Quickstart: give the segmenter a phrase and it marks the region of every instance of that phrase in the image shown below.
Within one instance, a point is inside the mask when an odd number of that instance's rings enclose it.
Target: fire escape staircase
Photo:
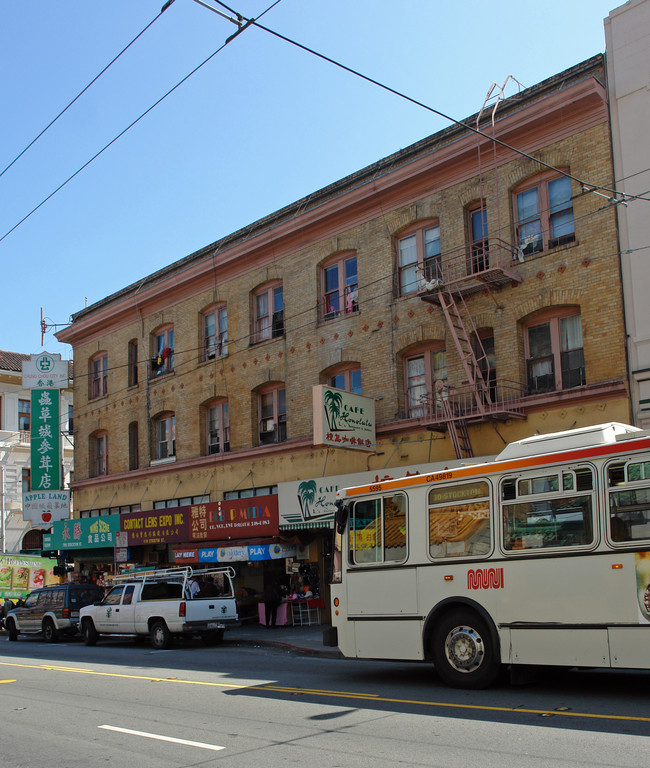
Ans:
[[[489,358],[482,344],[465,299],[466,295],[489,291],[490,286],[498,287],[520,283],[521,277],[512,271],[491,266],[487,254],[478,268],[467,269],[465,256],[462,257],[462,269],[457,266],[458,259],[448,259],[446,266],[439,265],[440,279],[422,283],[420,297],[424,302],[436,304],[441,308],[460,359],[466,378],[462,387],[454,388],[438,383],[432,398],[431,418],[428,428],[448,432],[457,458],[469,458],[474,455],[469,435],[468,424],[490,421],[504,421],[511,418],[524,418],[523,408],[516,402],[521,399],[521,390],[496,381],[491,374]],[[494,247],[491,257],[496,256]]]

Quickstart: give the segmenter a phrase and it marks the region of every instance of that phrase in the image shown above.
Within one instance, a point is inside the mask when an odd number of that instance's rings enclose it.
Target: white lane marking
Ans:
[[[100,725],[98,728],[147,738],[152,739],[175,743],[183,745],[218,751],[225,749],[225,747],[216,745],[182,739],[156,734],[134,730],[106,725]]]

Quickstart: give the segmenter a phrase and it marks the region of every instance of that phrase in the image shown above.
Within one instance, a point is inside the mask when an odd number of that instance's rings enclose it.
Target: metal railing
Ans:
[[[483,397],[470,384],[458,387],[446,386],[439,391],[429,393],[421,398],[421,403],[410,409],[409,416],[423,418],[429,425],[438,424],[443,425],[453,420],[471,421],[475,422],[524,417],[524,399],[526,395],[526,388],[519,383],[505,380],[500,380],[488,385],[489,400]]]

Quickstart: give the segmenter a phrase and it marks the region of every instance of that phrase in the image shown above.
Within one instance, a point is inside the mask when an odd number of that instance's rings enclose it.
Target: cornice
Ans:
[[[72,325],[56,334],[59,341],[76,344],[93,340],[110,329],[114,330],[231,280],[328,238],[333,237],[395,209],[412,204],[424,197],[476,176],[478,172],[478,152],[487,159],[482,171],[487,172],[520,156],[517,152],[498,145],[493,153],[491,139],[465,130],[441,133],[442,138],[411,159],[406,149],[400,163],[399,153],[390,166],[377,169],[375,177],[359,179],[353,176],[327,189],[332,191],[322,202],[267,219],[269,224],[260,230],[254,223],[233,242],[230,236],[199,251],[193,261],[189,257],[130,287],[75,315]],[[602,84],[592,75],[533,101],[524,100],[495,122],[493,133],[496,138],[530,154],[608,120],[606,93]],[[492,127],[482,128],[483,132],[492,133]]]

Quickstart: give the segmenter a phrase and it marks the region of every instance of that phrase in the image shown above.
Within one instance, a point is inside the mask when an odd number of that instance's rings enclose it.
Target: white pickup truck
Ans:
[[[226,626],[238,624],[238,618],[232,580],[235,574],[231,567],[196,570],[189,567],[137,572],[113,579],[114,585],[102,600],[81,609],[79,618],[82,637],[86,645],[94,645],[101,635],[134,635],[137,640],[149,637],[154,649],[170,648],[174,636],[200,636],[206,644],[217,644],[222,642]],[[198,580],[201,590],[195,597],[191,597],[193,578]]]

